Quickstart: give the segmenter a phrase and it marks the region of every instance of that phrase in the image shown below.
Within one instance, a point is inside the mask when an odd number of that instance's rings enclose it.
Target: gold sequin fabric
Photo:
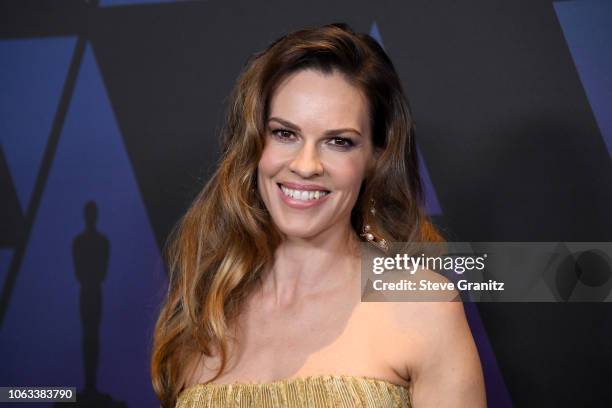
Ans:
[[[384,380],[364,377],[339,375],[321,375],[299,378],[281,380],[265,383],[199,384],[188,387],[181,392],[177,400],[176,408],[243,407],[268,408],[303,408],[307,407],[322,408],[352,407],[383,408],[411,408],[409,392],[407,388]]]

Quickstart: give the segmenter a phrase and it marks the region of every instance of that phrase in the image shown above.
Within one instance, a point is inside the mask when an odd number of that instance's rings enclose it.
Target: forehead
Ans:
[[[369,122],[367,101],[360,89],[348,81],[343,74],[336,71],[325,73],[311,69],[305,69],[292,74],[282,80],[271,95],[268,116],[277,116],[302,126],[331,128],[342,127],[355,127],[362,132],[367,132]]]

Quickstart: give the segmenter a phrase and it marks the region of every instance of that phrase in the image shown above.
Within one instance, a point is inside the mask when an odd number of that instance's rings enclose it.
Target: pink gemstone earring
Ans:
[[[385,252],[389,251],[388,250],[388,245],[385,239],[380,237],[372,231],[372,227],[368,224],[364,224],[362,232],[360,236],[366,239],[367,241]],[[374,216],[376,215],[376,211],[374,199],[371,199],[370,213]]]

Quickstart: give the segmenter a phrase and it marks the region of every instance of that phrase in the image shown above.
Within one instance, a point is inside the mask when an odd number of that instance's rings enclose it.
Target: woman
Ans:
[[[390,241],[442,241],[424,213],[411,116],[397,75],[387,55],[371,36],[353,33],[346,25],[337,24],[294,32],[276,41],[249,62],[234,88],[224,129],[223,152],[217,171],[197,197],[173,233],[168,252],[171,270],[169,292],[156,326],[151,368],[154,388],[163,407],[244,406],[348,406],[484,407],[483,381],[478,357],[460,302],[360,302],[360,241],[369,241],[380,248]]]

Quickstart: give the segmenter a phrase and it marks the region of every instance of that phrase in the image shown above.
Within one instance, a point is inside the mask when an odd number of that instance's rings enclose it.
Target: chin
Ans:
[[[302,238],[306,239],[315,236],[324,229],[317,226],[307,222],[298,222],[288,223],[282,222],[276,224],[278,230],[288,237]]]
[[[288,237],[307,239],[317,235],[319,231],[318,229],[309,228],[287,227],[279,227],[278,228],[282,233]]]

